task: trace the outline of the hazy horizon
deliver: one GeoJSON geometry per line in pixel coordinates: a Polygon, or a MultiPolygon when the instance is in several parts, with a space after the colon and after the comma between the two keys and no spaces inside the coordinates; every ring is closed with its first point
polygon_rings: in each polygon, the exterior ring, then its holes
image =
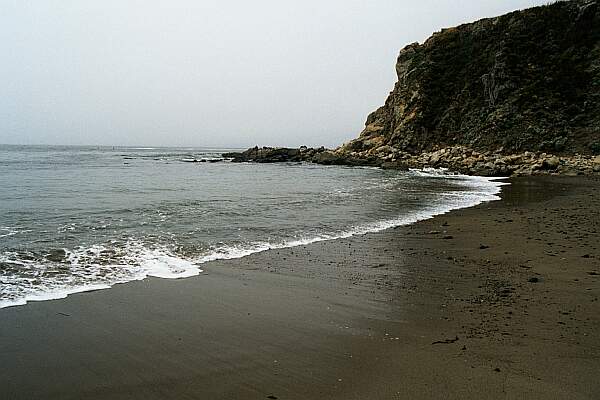
{"type": "Polygon", "coordinates": [[[443,28],[545,3],[533,0],[481,1],[332,1],[325,3],[310,0],[299,3],[267,1],[248,2],[140,1],[53,1],[35,2],[5,1],[0,4],[0,30],[5,58],[1,65],[3,95],[0,99],[0,144],[242,148],[256,145],[293,146],[305,145],[334,147],[357,136],[362,129],[367,115],[382,104],[395,83],[395,61],[399,50],[411,42],[422,42],[433,33],[443,28]]]}

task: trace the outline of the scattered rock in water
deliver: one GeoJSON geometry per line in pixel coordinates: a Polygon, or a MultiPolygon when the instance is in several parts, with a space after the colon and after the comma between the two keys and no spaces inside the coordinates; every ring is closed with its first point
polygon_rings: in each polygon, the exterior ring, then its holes
{"type": "Polygon", "coordinates": [[[490,246],[484,244],[480,244],[479,249],[483,250],[484,249],[488,249],[490,246]]]}
{"type": "Polygon", "coordinates": [[[533,283],[539,283],[540,281],[541,280],[537,277],[530,277],[528,280],[528,282],[533,283]]]}
{"type": "Polygon", "coordinates": [[[64,249],[53,249],[46,255],[46,259],[53,262],[63,262],[66,256],[66,253],[64,249]]]}
{"type": "Polygon", "coordinates": [[[324,147],[317,149],[310,149],[303,147],[297,149],[293,148],[271,147],[261,147],[256,146],[254,147],[242,152],[235,152],[223,153],[222,158],[229,159],[233,162],[250,162],[265,163],[288,162],[310,161],[315,154],[319,152],[326,151],[324,147]]]}

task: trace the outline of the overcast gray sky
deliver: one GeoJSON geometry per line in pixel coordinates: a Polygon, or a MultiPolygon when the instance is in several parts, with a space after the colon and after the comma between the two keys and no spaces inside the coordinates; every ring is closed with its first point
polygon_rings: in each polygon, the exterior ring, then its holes
{"type": "Polygon", "coordinates": [[[424,39],[442,28],[548,2],[531,0],[305,0],[299,1],[271,0],[166,1],[0,0],[0,143],[29,144],[75,144],[240,147],[259,145],[316,145],[335,146],[356,136],[361,130],[367,115],[383,103],[395,80],[395,61],[398,51],[407,44],[424,39]]]}

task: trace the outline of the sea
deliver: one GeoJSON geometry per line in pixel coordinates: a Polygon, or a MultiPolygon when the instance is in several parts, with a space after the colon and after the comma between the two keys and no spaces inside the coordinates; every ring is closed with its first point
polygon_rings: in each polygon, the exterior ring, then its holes
{"type": "Polygon", "coordinates": [[[234,163],[223,159],[221,154],[232,149],[70,146],[26,146],[0,145],[0,308],[65,297],[72,293],[109,288],[116,284],[153,277],[165,279],[184,279],[200,274],[204,264],[213,260],[239,258],[258,252],[365,234],[412,223],[457,209],[498,199],[501,183],[493,179],[449,174],[443,170],[411,170],[407,172],[370,168],[316,165],[309,163],[280,163],[276,164],[234,163]]]}

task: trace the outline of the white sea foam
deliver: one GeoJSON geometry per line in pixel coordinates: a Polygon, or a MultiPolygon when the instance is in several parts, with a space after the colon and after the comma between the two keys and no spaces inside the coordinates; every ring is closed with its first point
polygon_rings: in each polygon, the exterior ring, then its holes
{"type": "Polygon", "coordinates": [[[15,229],[10,227],[0,227],[0,238],[5,237],[12,236],[18,233],[18,230],[15,229]]]}
{"type": "Polygon", "coordinates": [[[449,174],[445,170],[433,169],[413,170],[411,172],[423,177],[453,179],[459,180],[461,185],[473,189],[464,193],[446,193],[450,197],[443,204],[431,206],[409,215],[358,225],[349,229],[335,233],[318,235],[276,243],[260,242],[245,246],[222,246],[215,249],[210,253],[197,259],[196,263],[201,264],[210,261],[241,258],[252,254],[269,250],[296,247],[324,241],[347,238],[381,231],[399,226],[408,225],[444,214],[456,209],[472,207],[487,201],[500,200],[499,194],[502,186],[509,183],[499,182],[502,178],[477,177],[449,174]]]}
{"type": "Polygon", "coordinates": [[[22,233],[30,232],[30,230],[20,230],[16,227],[4,226],[5,227],[0,227],[0,238],[12,236],[22,233]]]}
{"type": "Polygon", "coordinates": [[[198,275],[202,270],[193,262],[169,254],[164,251],[158,250],[151,250],[142,247],[142,249],[136,256],[136,260],[139,264],[143,274],[137,278],[143,279],[148,276],[167,279],[173,279],[184,278],[198,275]]]}
{"type": "Polygon", "coordinates": [[[70,286],[53,288],[46,291],[42,290],[41,289],[18,298],[4,300],[0,300],[0,308],[2,308],[27,304],[29,302],[62,299],[66,298],[70,294],[86,292],[110,288],[113,285],[103,284],[88,284],[90,285],[70,286]]]}
{"type": "MultiPolygon", "coordinates": [[[[71,294],[109,288],[116,284],[153,277],[169,279],[185,278],[197,275],[202,271],[198,265],[211,261],[240,258],[263,251],[307,245],[313,243],[372,233],[434,217],[456,209],[470,207],[485,202],[499,199],[500,187],[507,183],[498,182],[498,178],[469,177],[449,174],[444,170],[413,170],[409,173],[433,179],[456,179],[457,183],[468,190],[464,191],[441,193],[439,202],[407,215],[358,225],[341,231],[312,235],[276,242],[259,242],[236,246],[222,245],[192,260],[181,258],[164,248],[148,248],[140,242],[131,241],[117,247],[115,243],[65,250],[66,262],[54,264],[44,260],[32,261],[13,252],[0,253],[0,262],[19,266],[20,275],[0,274],[0,308],[25,304],[29,302],[64,298],[71,294]],[[53,274],[51,279],[44,279],[44,273],[53,274]],[[67,273],[61,270],[66,264],[67,273]]],[[[0,229],[0,235],[16,234],[6,226],[0,229]]]]}
{"type": "Polygon", "coordinates": [[[150,249],[137,242],[129,242],[122,248],[112,249],[102,245],[96,245],[69,250],[65,249],[68,273],[60,270],[66,266],[62,264],[55,264],[42,260],[35,261],[22,259],[14,252],[6,252],[0,255],[0,262],[17,265],[21,274],[0,276],[0,308],[25,304],[32,301],[39,301],[66,298],[69,294],[110,288],[116,284],[153,277],[169,279],[185,278],[197,275],[202,271],[195,263],[175,256],[164,249],[150,249]],[[51,275],[50,279],[45,275],[51,275]]]}

